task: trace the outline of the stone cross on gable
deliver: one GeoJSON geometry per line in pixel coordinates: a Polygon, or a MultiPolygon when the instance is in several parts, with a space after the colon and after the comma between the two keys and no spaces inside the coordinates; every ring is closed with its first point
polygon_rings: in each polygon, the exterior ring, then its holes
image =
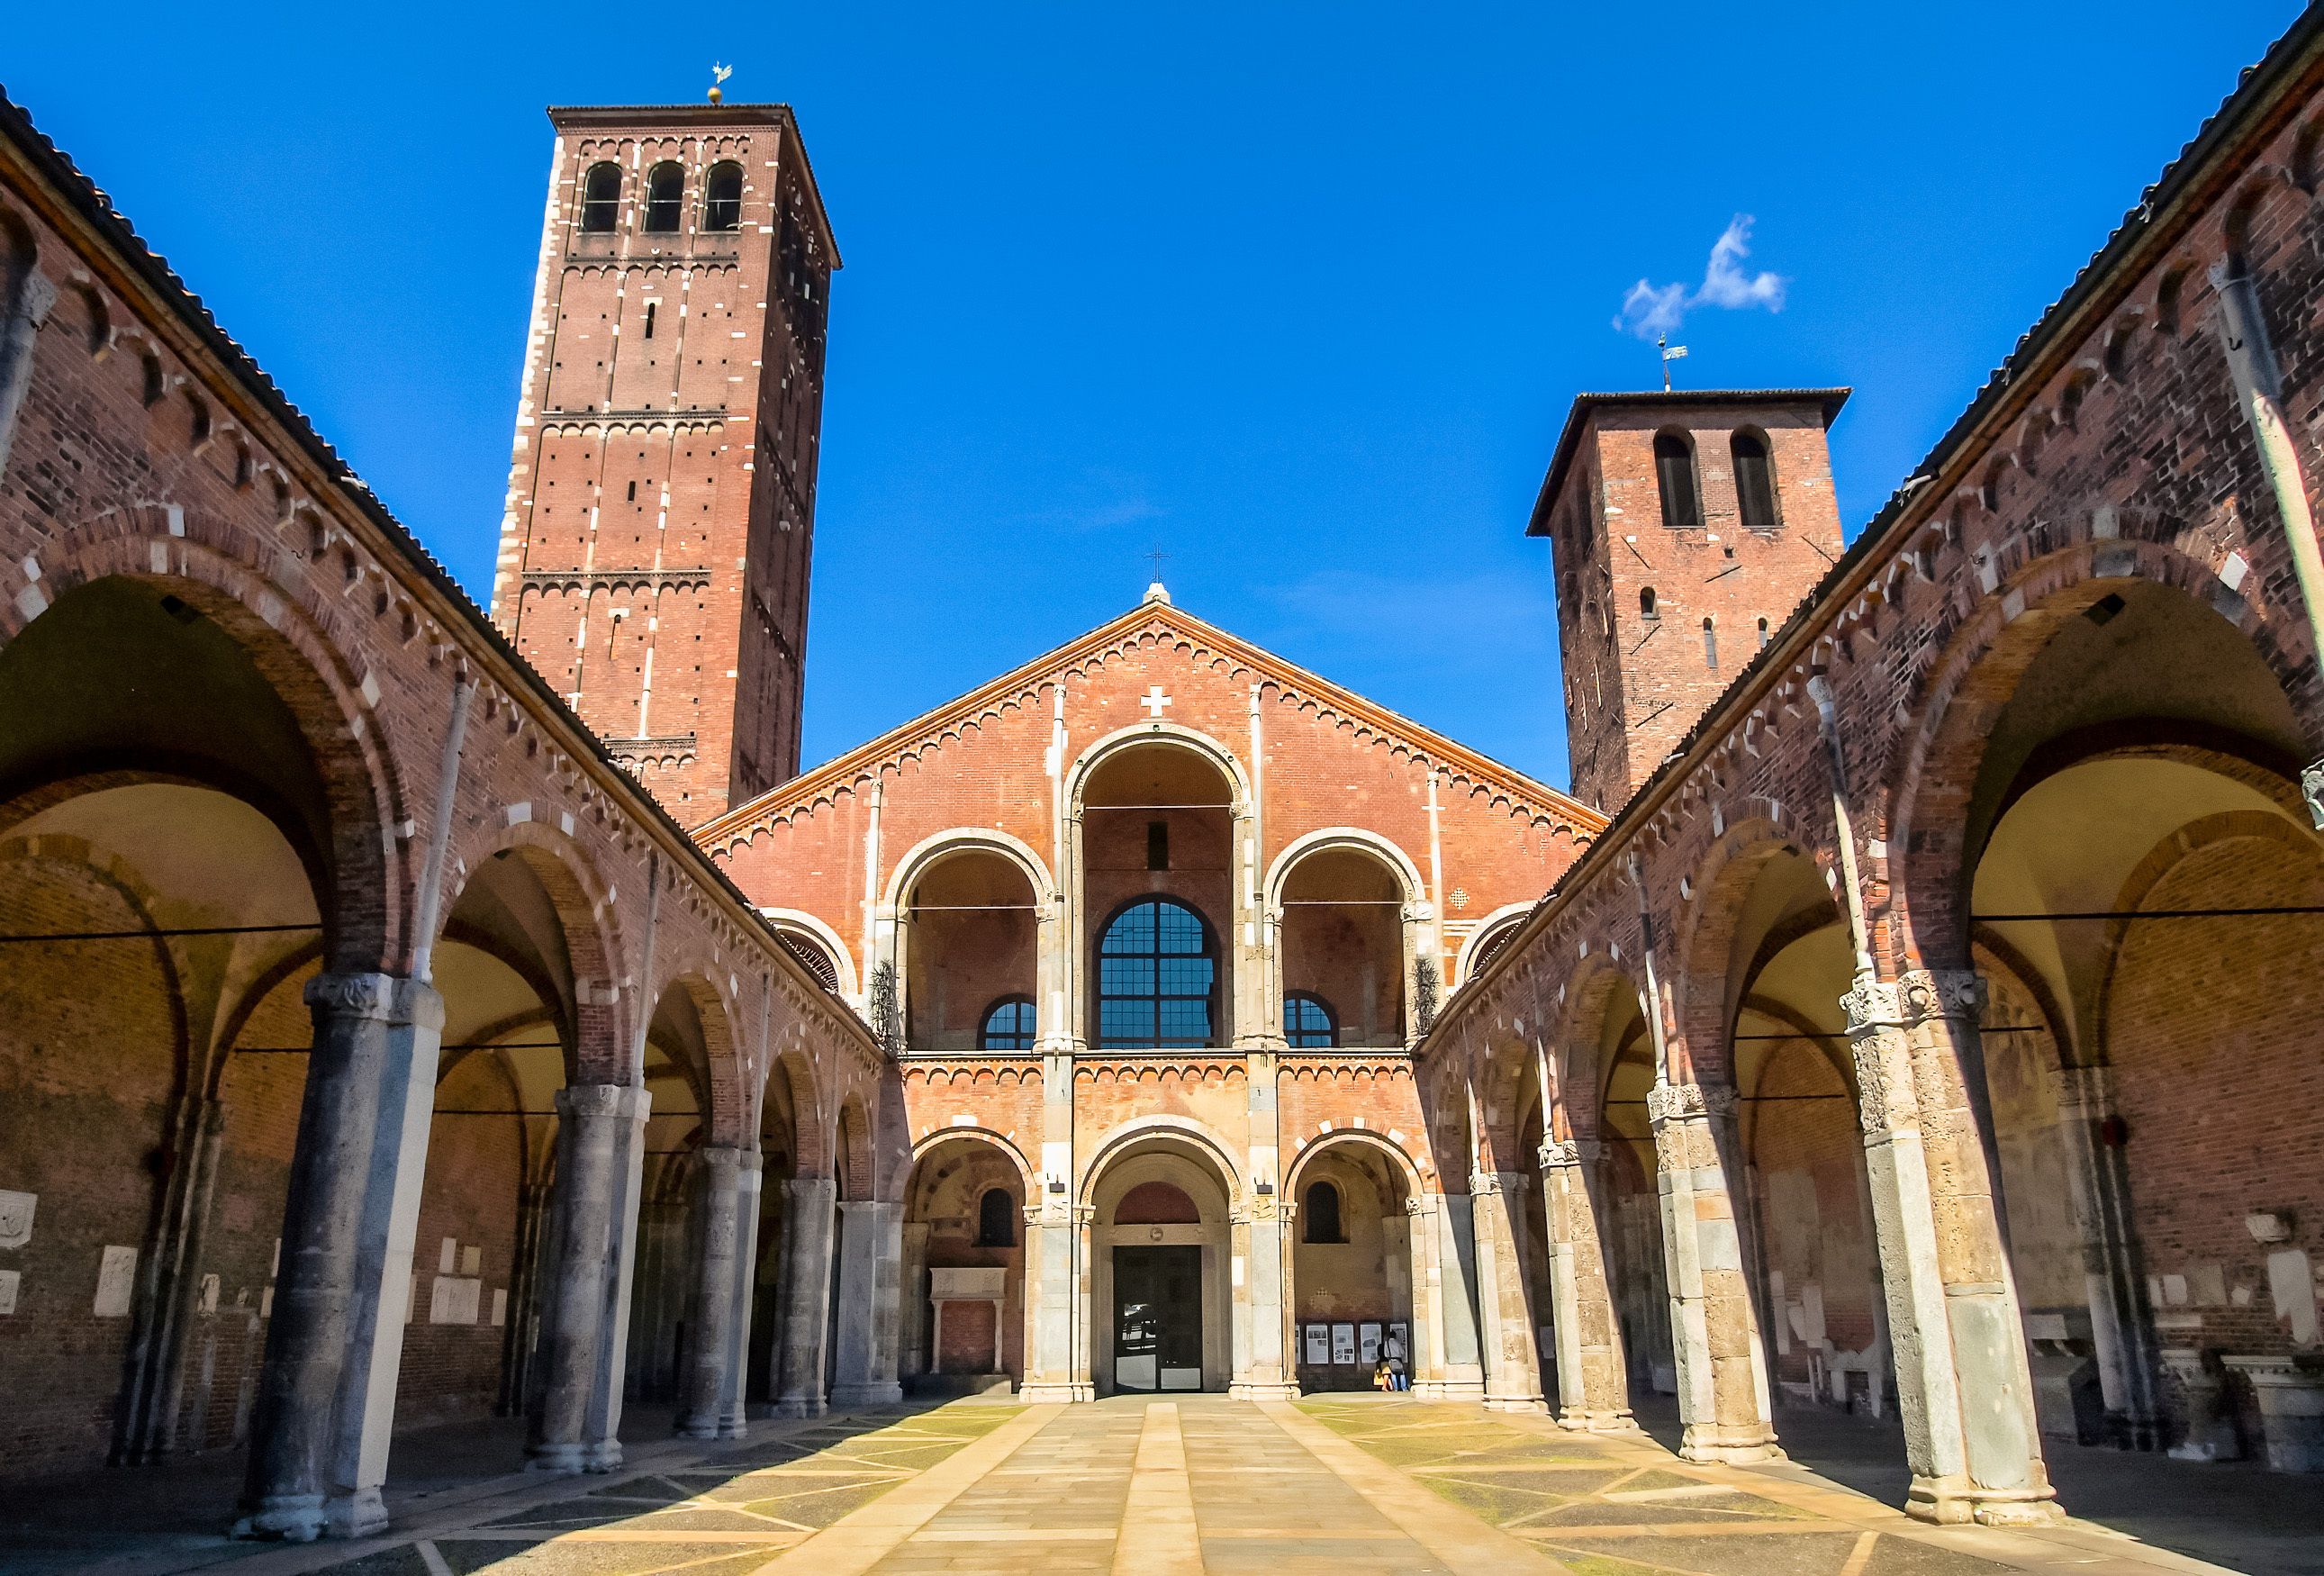
{"type": "Polygon", "coordinates": [[[1164,710],[1174,703],[1171,698],[1157,683],[1150,687],[1147,695],[1140,698],[1139,703],[1157,721],[1161,719],[1164,710]]]}

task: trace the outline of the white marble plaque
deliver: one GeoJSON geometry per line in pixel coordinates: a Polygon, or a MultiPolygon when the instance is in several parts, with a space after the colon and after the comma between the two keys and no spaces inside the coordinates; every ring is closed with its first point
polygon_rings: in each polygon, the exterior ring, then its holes
{"type": "Polygon", "coordinates": [[[490,1323],[495,1327],[505,1326],[508,1300],[508,1288],[497,1287],[493,1290],[490,1323]]]}
{"type": "Polygon", "coordinates": [[[24,1248],[31,1240],[38,1195],[28,1193],[0,1190],[0,1249],[15,1249],[24,1248]]]}
{"type": "Polygon", "coordinates": [[[20,1270],[0,1270],[0,1315],[13,1314],[16,1309],[21,1276],[20,1270]]]}
{"type": "Polygon", "coordinates": [[[439,1260],[439,1274],[453,1275],[457,1267],[458,1244],[456,1239],[448,1237],[441,1240],[439,1260]]]}
{"type": "Polygon", "coordinates": [[[130,1311],[134,1287],[134,1279],[138,1251],[134,1247],[109,1245],[103,1249],[93,1306],[94,1317],[125,1317],[130,1311]]]}
{"type": "Polygon", "coordinates": [[[475,1277],[481,1275],[481,1246],[468,1245],[462,1249],[459,1273],[464,1276],[475,1277]]]}
{"type": "Polygon", "coordinates": [[[477,1323],[480,1305],[481,1282],[465,1277],[439,1276],[434,1279],[431,1293],[430,1323],[438,1324],[452,1323],[474,1324],[477,1323]]]}
{"type": "Polygon", "coordinates": [[[204,1275],[201,1278],[198,1295],[198,1312],[206,1314],[215,1313],[218,1308],[222,1280],[217,1273],[204,1275]]]}

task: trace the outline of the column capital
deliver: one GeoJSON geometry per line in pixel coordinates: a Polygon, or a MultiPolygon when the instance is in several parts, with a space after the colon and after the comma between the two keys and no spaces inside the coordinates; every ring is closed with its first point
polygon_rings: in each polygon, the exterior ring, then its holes
{"type": "Polygon", "coordinates": [[[1985,981],[1973,970],[1916,970],[1904,972],[1894,983],[1861,977],[1841,999],[1849,1036],[1856,1038],[1886,1028],[1912,1028],[1936,1019],[1964,1019],[1973,1025],[1982,1014],[1987,994],[1985,981]]]}
{"type": "Polygon", "coordinates": [[[303,991],[304,1000],[317,1018],[351,1018],[440,1030],[444,1018],[443,998],[429,984],[410,978],[374,972],[324,973],[310,978],[303,991]]]}
{"type": "Polygon", "coordinates": [[[1602,1147],[1597,1139],[1573,1138],[1563,1140],[1547,1140],[1543,1143],[1538,1151],[1539,1163],[1545,1170],[1577,1167],[1596,1162],[1602,1147]]]}
{"type": "Polygon", "coordinates": [[[1499,1194],[1502,1190],[1502,1174],[1492,1172],[1478,1171],[1471,1173],[1469,1178],[1469,1191],[1471,1196],[1499,1194]]]}
{"type": "Polygon", "coordinates": [[[719,1174],[732,1173],[737,1175],[743,1167],[744,1153],[738,1146],[712,1145],[700,1147],[696,1152],[696,1157],[698,1163],[719,1174]]]}
{"type": "Polygon", "coordinates": [[[1405,1201],[1406,1212],[1411,1217],[1420,1217],[1436,1212],[1442,1194],[1434,1193],[1420,1193],[1407,1195],[1405,1201]]]}
{"type": "Polygon", "coordinates": [[[644,1088],[613,1084],[573,1084],[558,1090],[553,1100],[560,1116],[583,1120],[632,1115],[641,1120],[650,1112],[650,1095],[644,1088]]]}
{"type": "Polygon", "coordinates": [[[1679,1084],[1658,1083],[1649,1088],[1646,1100],[1650,1121],[1656,1129],[1674,1121],[1733,1119],[1738,1098],[1733,1087],[1724,1085],[1679,1084]]]}
{"type": "Polygon", "coordinates": [[[2054,1096],[2062,1117],[2098,1118],[2112,1111],[2111,1068],[2103,1063],[2080,1065],[2064,1064],[2049,1071],[2054,1096]]]}

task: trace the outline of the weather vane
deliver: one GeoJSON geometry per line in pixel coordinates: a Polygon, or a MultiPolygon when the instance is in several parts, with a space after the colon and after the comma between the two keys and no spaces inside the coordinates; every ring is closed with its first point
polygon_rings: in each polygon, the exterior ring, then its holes
{"type": "Polygon", "coordinates": [[[713,62],[714,84],[708,92],[708,101],[715,105],[723,102],[723,84],[732,76],[733,68],[728,65],[713,62]]]}
{"type": "Polygon", "coordinates": [[[1661,357],[1664,392],[1668,392],[1672,391],[1672,376],[1670,367],[1671,362],[1687,357],[1688,350],[1684,346],[1670,346],[1665,335],[1657,336],[1657,347],[1661,357]]]}

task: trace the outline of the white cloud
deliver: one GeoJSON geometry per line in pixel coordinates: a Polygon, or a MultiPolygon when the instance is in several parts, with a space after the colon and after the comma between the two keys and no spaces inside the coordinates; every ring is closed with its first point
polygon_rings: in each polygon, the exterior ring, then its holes
{"type": "Polygon", "coordinates": [[[1680,282],[1656,286],[1641,278],[1626,294],[1613,327],[1646,340],[1676,331],[1689,310],[1701,306],[1739,310],[1757,307],[1777,312],[1784,305],[1786,280],[1770,272],[1747,272],[1752,216],[1737,214],[1711,248],[1702,285],[1692,290],[1680,282]]]}

